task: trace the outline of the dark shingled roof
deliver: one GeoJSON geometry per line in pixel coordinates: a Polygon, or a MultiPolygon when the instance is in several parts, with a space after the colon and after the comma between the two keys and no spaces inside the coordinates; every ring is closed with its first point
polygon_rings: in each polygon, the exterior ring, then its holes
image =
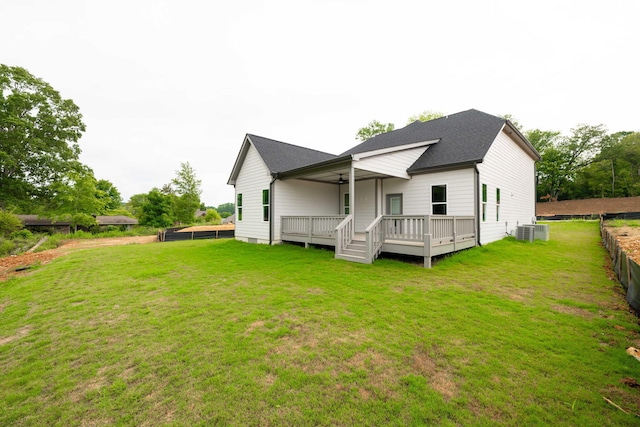
{"type": "Polygon", "coordinates": [[[420,158],[408,169],[409,173],[428,169],[445,167],[482,161],[488,150],[505,123],[505,119],[484,113],[474,109],[469,110],[426,122],[415,122],[403,128],[376,136],[341,154],[347,155],[431,140],[439,140],[436,144],[430,146],[420,158]]]}
{"type": "Polygon", "coordinates": [[[267,166],[272,174],[286,171],[337,158],[335,155],[294,145],[262,137],[250,134],[247,135],[267,166]]]}

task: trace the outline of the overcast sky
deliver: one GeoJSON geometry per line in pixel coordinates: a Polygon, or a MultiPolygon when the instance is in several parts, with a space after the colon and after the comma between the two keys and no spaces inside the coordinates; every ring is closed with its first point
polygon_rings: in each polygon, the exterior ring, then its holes
{"type": "Polygon", "coordinates": [[[233,188],[226,183],[246,132],[337,154],[356,144],[355,132],[374,119],[403,127],[409,117],[428,109],[450,114],[472,108],[496,115],[511,114],[527,129],[559,130],[566,134],[578,124],[604,124],[610,132],[625,130],[640,131],[640,0],[526,1],[451,1],[293,0],[289,1],[109,0],[2,0],[0,7],[0,63],[23,67],[52,85],[65,98],[72,99],[80,108],[88,129],[80,141],[82,161],[93,169],[97,178],[112,181],[126,200],[133,194],[144,193],[171,181],[182,162],[190,162],[203,184],[202,202],[213,206],[233,201],[233,188]]]}

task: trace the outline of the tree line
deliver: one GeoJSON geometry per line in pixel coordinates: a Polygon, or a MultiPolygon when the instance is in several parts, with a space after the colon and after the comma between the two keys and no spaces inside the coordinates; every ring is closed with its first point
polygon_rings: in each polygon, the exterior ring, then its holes
{"type": "MultiPolygon", "coordinates": [[[[96,225],[95,215],[128,215],[138,218],[140,224],[155,227],[164,227],[177,223],[191,223],[195,221],[196,211],[206,209],[200,199],[201,191],[201,181],[197,179],[195,171],[188,162],[182,163],[173,180],[161,188],[154,188],[149,193],[135,195],[127,203],[123,203],[121,195],[113,183],[105,179],[98,179],[90,167],[81,163],[79,141],[86,128],[78,106],[71,99],[64,99],[51,85],[22,68],[0,64],[0,211],[22,214],[35,214],[55,220],[68,220],[75,226],[91,227],[96,225]]],[[[234,207],[232,203],[219,206],[220,213],[213,207],[208,208],[203,218],[211,222],[219,222],[222,216],[232,215],[234,207]]]]}

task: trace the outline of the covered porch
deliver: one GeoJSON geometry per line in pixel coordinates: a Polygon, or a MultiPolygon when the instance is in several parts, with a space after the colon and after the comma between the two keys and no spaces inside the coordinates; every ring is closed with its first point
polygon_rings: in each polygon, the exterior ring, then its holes
{"type": "Polygon", "coordinates": [[[432,257],[476,246],[476,221],[474,216],[457,216],[435,215],[418,216],[410,215],[380,215],[361,232],[355,232],[354,215],[319,216],[281,216],[281,240],[302,243],[335,246],[335,258],[364,263],[371,263],[383,252],[424,257],[424,266],[430,269],[432,257]]]}
{"type": "MultiPolygon", "coordinates": [[[[335,258],[362,263],[371,263],[383,252],[424,257],[424,267],[431,267],[431,257],[473,247],[477,242],[477,224],[475,215],[459,215],[475,211],[471,200],[464,209],[451,205],[449,212],[446,207],[437,213],[429,182],[424,179],[415,180],[406,170],[434,141],[427,141],[393,148],[351,155],[291,171],[277,176],[282,186],[287,186],[286,194],[297,194],[300,202],[294,205],[280,202],[280,210],[273,225],[275,240],[331,246],[335,247],[335,258]]],[[[457,195],[467,200],[472,199],[473,194],[467,193],[468,197],[457,195]]],[[[472,175],[469,175],[468,188],[472,188],[472,175]]],[[[441,184],[442,178],[437,178],[434,183],[441,184]]]]}

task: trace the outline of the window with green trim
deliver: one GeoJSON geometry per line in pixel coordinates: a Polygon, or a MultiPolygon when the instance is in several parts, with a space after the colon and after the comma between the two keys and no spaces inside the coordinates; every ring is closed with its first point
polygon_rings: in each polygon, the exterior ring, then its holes
{"type": "Polygon", "coordinates": [[[496,221],[500,221],[500,190],[498,187],[496,190],[496,221]]]}
{"type": "Polygon", "coordinates": [[[350,200],[349,193],[345,193],[344,196],[344,213],[345,215],[349,215],[350,211],[350,200]]]}
{"type": "Polygon", "coordinates": [[[269,189],[265,189],[263,190],[262,191],[262,195],[263,215],[263,221],[269,221],[269,189]]]}
{"type": "Polygon", "coordinates": [[[238,193],[237,196],[237,205],[236,203],[237,209],[237,221],[242,221],[242,193],[238,193]]]}

